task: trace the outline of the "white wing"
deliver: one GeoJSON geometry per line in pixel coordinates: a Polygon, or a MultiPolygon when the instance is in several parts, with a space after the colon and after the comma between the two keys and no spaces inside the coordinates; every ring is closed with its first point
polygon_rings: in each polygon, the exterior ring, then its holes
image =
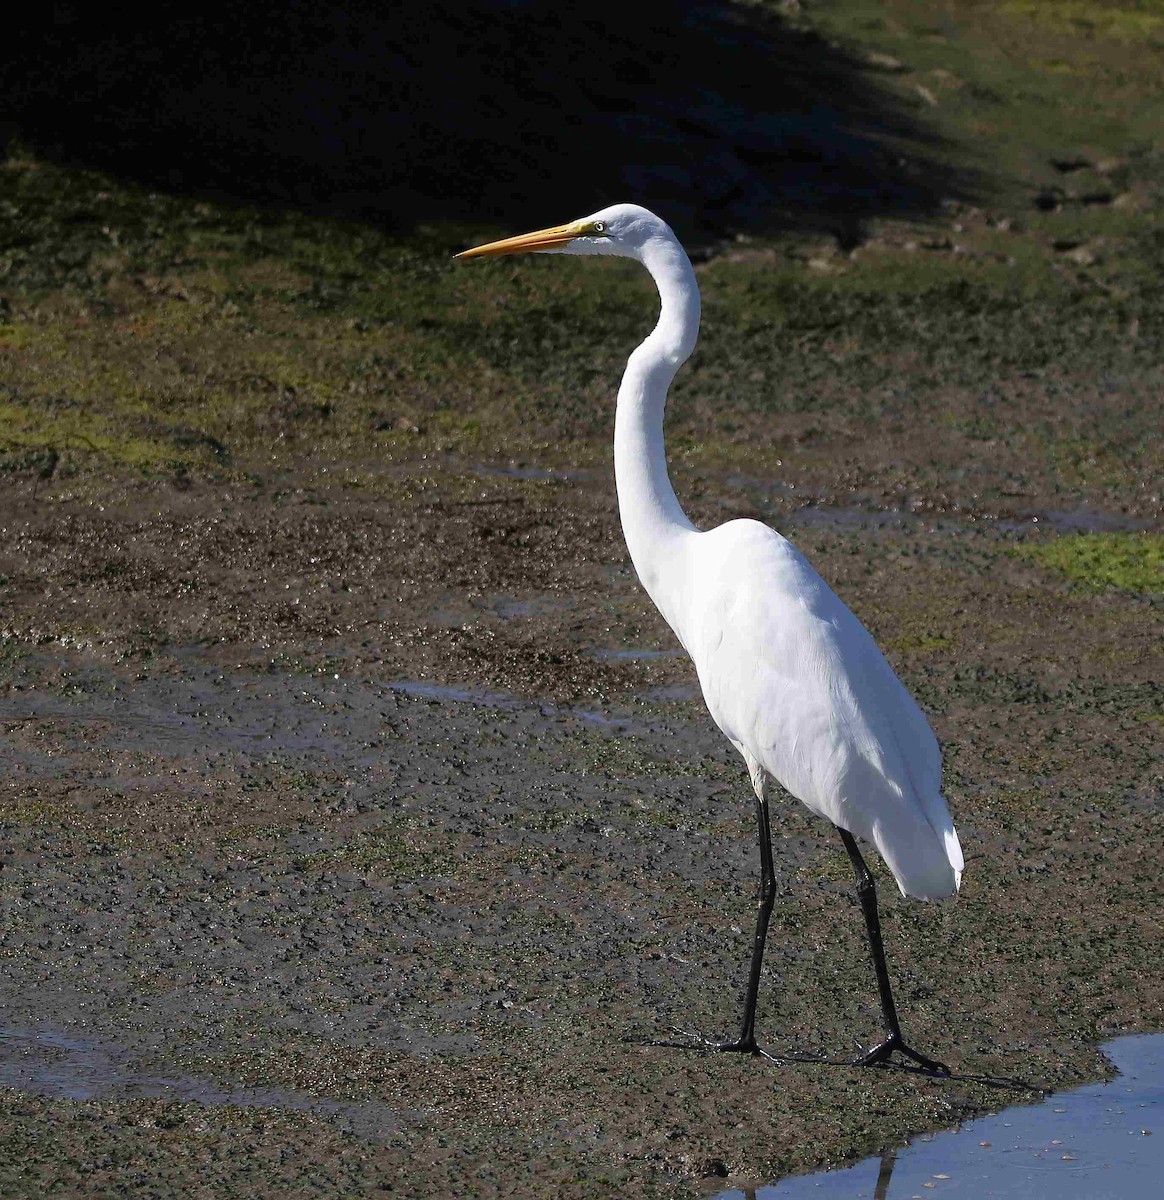
{"type": "Polygon", "coordinates": [[[952,894],[959,884],[964,859],[940,786],[940,754],[928,722],[865,629],[790,542],[757,521],[739,520],[694,536],[688,544],[681,623],[676,630],[695,663],[709,712],[726,736],[749,753],[792,794],[818,814],[875,845],[905,893],[925,899],[952,894]]]}

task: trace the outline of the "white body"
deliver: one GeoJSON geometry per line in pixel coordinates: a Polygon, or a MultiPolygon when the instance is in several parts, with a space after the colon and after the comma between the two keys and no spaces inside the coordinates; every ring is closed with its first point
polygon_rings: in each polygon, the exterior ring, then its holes
{"type": "Polygon", "coordinates": [[[615,464],[621,522],[638,578],[695,663],[706,704],[715,722],[742,754],[762,802],[768,775],[823,818],[874,844],[905,894],[930,900],[956,892],[964,863],[958,839],[941,791],[938,744],[925,718],[865,629],[790,542],[758,522],[738,519],[706,533],[695,528],[682,511],[669,481],[663,443],[663,421],[668,385],[696,345],[700,315],[699,290],[689,259],[666,222],[637,205],[616,205],[577,222],[476,247],[460,257],[525,252],[614,255],[636,259],[648,269],[660,292],[661,312],[657,326],[630,357],[617,398],[615,464]]]}
{"type": "Polygon", "coordinates": [[[699,322],[699,292],[688,257],[666,224],[645,210],[622,204],[594,215],[609,232],[607,239],[570,243],[565,252],[619,253],[642,260],[658,285],[662,307],[658,326],[630,358],[618,396],[614,455],[620,513],[628,547],[640,580],[694,662],[710,716],[753,768],[756,764],[816,814],[874,844],[905,894],[929,900],[956,892],[964,864],[958,838],[941,792],[939,748],[927,721],[866,630],[793,545],[758,521],[736,520],[706,532],[697,530],[682,512],[668,478],[662,438],[663,413],[669,381],[694,348],[699,322]]]}
{"type": "Polygon", "coordinates": [[[693,660],[710,715],[751,766],[753,761],[816,814],[874,844],[905,894],[929,900],[956,891],[963,863],[957,836],[941,792],[938,744],[926,720],[865,629],[790,542],[758,522],[738,519],[709,532],[686,531],[670,545],[669,561],[639,572],[650,594],[693,660]]]}

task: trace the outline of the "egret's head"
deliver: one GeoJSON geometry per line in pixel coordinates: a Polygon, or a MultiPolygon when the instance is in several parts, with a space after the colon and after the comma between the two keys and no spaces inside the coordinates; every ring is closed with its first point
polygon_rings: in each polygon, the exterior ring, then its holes
{"type": "Polygon", "coordinates": [[[455,257],[464,258],[534,252],[581,254],[607,254],[641,259],[645,248],[655,239],[674,240],[674,235],[664,221],[646,209],[631,203],[611,206],[580,220],[487,244],[464,251],[455,257]]]}

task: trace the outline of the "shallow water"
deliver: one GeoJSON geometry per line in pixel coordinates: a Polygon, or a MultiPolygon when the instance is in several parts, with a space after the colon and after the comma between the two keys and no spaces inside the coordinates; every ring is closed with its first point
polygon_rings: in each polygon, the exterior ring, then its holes
{"type": "Polygon", "coordinates": [[[786,1179],[774,1185],[719,1193],[713,1200],[924,1200],[928,1197],[956,1196],[996,1200],[1134,1200],[1161,1195],[1164,1163],[1164,1034],[1123,1037],[1101,1047],[1119,1073],[1117,1079],[1050,1096],[1039,1105],[1016,1107],[968,1123],[957,1130],[920,1138],[903,1148],[847,1168],[786,1179]]]}
{"type": "Polygon", "coordinates": [[[491,464],[478,464],[474,469],[477,474],[483,476],[496,476],[527,480],[552,480],[568,482],[592,478],[594,472],[581,468],[566,470],[513,464],[503,466],[491,464]]]}
{"type": "Polygon", "coordinates": [[[1059,534],[1083,533],[1138,532],[1153,528],[1158,522],[1120,512],[1110,512],[1085,506],[1072,510],[1030,510],[1006,517],[990,514],[917,512],[905,509],[875,509],[857,505],[840,506],[814,503],[801,506],[772,519],[775,526],[906,530],[924,527],[936,532],[964,532],[969,529],[986,528],[1011,533],[1024,533],[1050,530],[1059,534]]]}
{"type": "MultiPolygon", "coordinates": [[[[437,702],[467,703],[489,708],[503,709],[530,708],[536,703],[512,694],[497,692],[471,686],[459,687],[414,680],[394,680],[385,685],[391,690],[437,702]]],[[[568,716],[586,723],[622,730],[630,730],[635,725],[629,717],[611,716],[599,711],[576,705],[557,705],[537,702],[536,706],[543,716],[568,716]]]]}
{"type": "MultiPolygon", "coordinates": [[[[1102,1047],[1120,1074],[1116,1079],[1053,1095],[1038,1105],[1017,1107],[970,1122],[955,1131],[922,1136],[910,1145],[846,1168],[787,1179],[771,1186],[723,1191],[711,1200],[925,1200],[929,1197],[955,1196],[997,1200],[1131,1200],[1157,1196],[1164,1165],[1164,1034],[1126,1037],[1102,1047]]],[[[184,1074],[158,1074],[141,1070],[130,1053],[113,1042],[61,1029],[0,1029],[0,1086],[43,1096],[75,1100],[142,1099],[302,1111],[331,1118],[365,1137],[388,1135],[398,1122],[390,1108],[375,1102],[343,1102],[277,1087],[244,1087],[184,1074]]]]}
{"type": "Polygon", "coordinates": [[[600,660],[617,661],[646,661],[676,658],[682,656],[682,651],[674,649],[614,648],[601,648],[593,651],[592,656],[600,660]]]}
{"type": "Polygon", "coordinates": [[[18,1029],[0,1027],[0,1086],[42,1096],[80,1101],[153,1099],[216,1106],[276,1109],[307,1112],[338,1119],[343,1125],[368,1137],[387,1135],[397,1126],[396,1116],[388,1107],[374,1103],[341,1102],[273,1086],[247,1087],[220,1083],[190,1074],[157,1074],[140,1070],[127,1050],[109,1041],[54,1028],[18,1029]]]}
{"type": "Polygon", "coordinates": [[[1057,533],[1089,533],[1138,532],[1152,528],[1154,522],[1148,519],[1131,516],[1125,513],[1113,513],[1085,506],[1072,510],[1049,510],[1027,513],[1012,519],[995,521],[996,528],[1019,532],[1035,529],[1050,529],[1057,533]]]}

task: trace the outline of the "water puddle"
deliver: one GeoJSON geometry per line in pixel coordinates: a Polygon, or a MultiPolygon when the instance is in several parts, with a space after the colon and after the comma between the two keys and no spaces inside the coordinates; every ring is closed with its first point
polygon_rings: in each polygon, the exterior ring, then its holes
{"type": "Polygon", "coordinates": [[[522,701],[515,695],[470,686],[460,687],[413,680],[394,680],[386,685],[389,690],[422,699],[447,702],[470,703],[492,708],[511,709],[521,706],[522,701]]]}
{"type": "Polygon", "coordinates": [[[671,704],[676,703],[686,703],[703,699],[701,689],[696,685],[688,685],[679,684],[675,685],[655,687],[637,693],[638,698],[649,703],[671,704]]]}
{"type": "Polygon", "coordinates": [[[156,1075],[140,1071],[127,1051],[111,1043],[55,1029],[22,1030],[0,1027],[0,1086],[43,1097],[81,1101],[102,1100],[124,1101],[146,1099],[220,1107],[272,1108],[337,1118],[350,1130],[371,1137],[386,1135],[399,1125],[395,1113],[381,1104],[337,1101],[283,1088],[231,1086],[188,1074],[156,1075]]]}
{"type": "Polygon", "coordinates": [[[413,680],[396,680],[384,685],[390,690],[411,696],[436,702],[468,703],[488,708],[513,711],[518,709],[535,708],[544,716],[573,718],[585,722],[623,731],[629,730],[635,725],[630,717],[608,715],[594,710],[570,705],[558,705],[534,702],[509,693],[493,692],[483,688],[451,686],[413,680]]]}
{"type": "Polygon", "coordinates": [[[723,476],[724,488],[734,492],[758,492],[769,497],[777,495],[797,499],[805,496],[812,497],[813,493],[807,492],[802,488],[798,490],[794,484],[787,484],[774,479],[751,476],[738,472],[729,472],[723,476]]]}
{"type": "Polygon", "coordinates": [[[107,688],[66,701],[38,688],[0,698],[0,720],[17,727],[29,725],[45,729],[81,726],[88,731],[83,741],[91,748],[99,746],[169,755],[190,755],[210,748],[252,755],[291,749],[341,754],[344,744],[341,732],[329,728],[325,715],[306,722],[288,720],[288,701],[297,709],[328,683],[306,677],[295,677],[290,697],[265,677],[241,676],[203,669],[179,684],[164,678],[149,679],[111,695],[107,688]]]}
{"type": "Polygon", "coordinates": [[[543,601],[530,599],[524,599],[498,598],[493,605],[493,610],[503,619],[510,620],[531,618],[541,615],[548,610],[551,611],[560,605],[547,604],[543,601]]]}
{"type": "Polygon", "coordinates": [[[721,1192],[714,1200],[918,1200],[948,1196],[972,1197],[976,1200],[1128,1200],[1159,1194],[1164,1164],[1164,1034],[1123,1037],[1101,1047],[1119,1073],[1119,1078],[1051,1096],[1040,1105],[1014,1108],[967,1123],[957,1130],[920,1138],[908,1146],[844,1169],[790,1178],[770,1186],[721,1192]]]}
{"type": "Polygon", "coordinates": [[[425,623],[439,628],[456,629],[468,624],[475,624],[483,620],[496,619],[503,621],[525,621],[559,614],[574,607],[574,598],[555,593],[520,596],[504,593],[496,593],[467,599],[463,594],[450,593],[424,615],[425,623]]]}
{"type": "Polygon", "coordinates": [[[1071,510],[1033,510],[998,516],[989,512],[937,512],[871,508],[858,505],[833,505],[811,502],[792,509],[771,514],[767,519],[776,528],[821,528],[907,531],[925,527],[934,532],[953,532],[970,527],[994,529],[1015,534],[1047,529],[1060,534],[1098,532],[1137,532],[1154,528],[1159,522],[1122,513],[1104,511],[1087,505],[1071,510]]]}
{"type": "Polygon", "coordinates": [[[645,661],[669,659],[682,656],[682,651],[674,649],[611,648],[609,649],[597,649],[591,652],[591,656],[599,660],[614,661],[645,661]]]}
{"type": "Polygon", "coordinates": [[[1155,522],[1148,519],[1133,517],[1125,513],[1110,513],[1084,506],[1074,510],[1050,510],[1042,512],[1022,514],[1013,518],[996,520],[995,527],[1010,532],[1023,532],[1049,529],[1057,533],[1091,533],[1138,532],[1152,528],[1155,522]]]}
{"type": "Polygon", "coordinates": [[[513,464],[505,466],[486,464],[478,464],[474,469],[476,474],[486,477],[490,476],[529,480],[552,480],[560,482],[568,482],[584,480],[593,477],[593,472],[583,468],[579,469],[563,470],[513,464]]]}
{"type": "Polygon", "coordinates": [[[794,527],[812,527],[907,530],[924,526],[934,532],[953,532],[970,525],[1013,533],[1048,530],[1061,534],[1095,532],[1136,532],[1152,528],[1156,524],[1152,520],[1085,507],[1073,510],[1049,510],[1021,513],[1016,516],[997,517],[989,513],[942,513],[920,512],[898,509],[870,509],[857,506],[834,506],[813,504],[800,507],[781,517],[776,523],[783,521],[794,527]]]}
{"type": "Polygon", "coordinates": [[[818,527],[878,529],[885,528],[901,530],[918,526],[934,520],[932,515],[894,509],[871,509],[855,506],[839,507],[813,504],[800,507],[780,517],[778,523],[785,521],[799,527],[818,527]]]}

